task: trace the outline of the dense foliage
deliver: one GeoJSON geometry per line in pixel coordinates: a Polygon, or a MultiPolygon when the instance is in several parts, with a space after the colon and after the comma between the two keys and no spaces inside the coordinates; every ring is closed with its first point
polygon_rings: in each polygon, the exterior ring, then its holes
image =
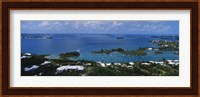
{"type": "Polygon", "coordinates": [[[133,65],[131,65],[127,63],[122,63],[122,65],[116,65],[113,63],[112,62],[110,66],[104,67],[100,66],[98,63],[91,61],[80,60],[78,61],[71,61],[59,59],[50,59],[51,63],[46,65],[40,65],[40,64],[48,59],[43,56],[35,55],[30,58],[24,59],[22,59],[22,61],[21,72],[22,76],[31,76],[35,75],[40,76],[178,76],[179,74],[179,67],[178,65],[176,66],[169,65],[165,59],[163,59],[164,63],[164,65],[152,63],[149,64],[151,65],[147,65],[141,64],[145,62],[137,62],[133,65]],[[81,65],[86,67],[85,68],[85,69],[81,71],[79,70],[70,70],[64,71],[60,73],[57,73],[56,69],[61,65],[63,66],[72,65],[81,65]],[[25,66],[26,67],[30,67],[33,65],[37,65],[40,67],[39,68],[29,71],[24,71],[25,66]],[[91,65],[89,66],[85,66],[85,64],[87,63],[91,63],[91,65]]]}
{"type": "Polygon", "coordinates": [[[113,52],[117,52],[122,54],[134,56],[143,56],[148,54],[143,50],[139,49],[140,50],[125,50],[121,48],[116,48],[118,49],[107,49],[109,50],[104,49],[106,50],[102,49],[101,50],[92,52],[94,54],[105,54],[103,53],[108,54],[109,54],[113,52]]]}

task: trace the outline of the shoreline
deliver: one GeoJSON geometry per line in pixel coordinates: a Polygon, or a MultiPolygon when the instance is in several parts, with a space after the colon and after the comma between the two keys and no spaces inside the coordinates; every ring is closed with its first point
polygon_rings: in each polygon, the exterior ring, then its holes
{"type": "Polygon", "coordinates": [[[148,61],[128,62],[115,62],[117,63],[110,62],[112,63],[104,62],[99,62],[83,60],[78,60],[76,61],[61,57],[62,58],[56,59],[51,59],[45,58],[45,55],[33,55],[30,53],[29,53],[22,54],[21,60],[22,62],[22,68],[21,66],[22,72],[22,76],[143,76],[176,76],[178,75],[179,67],[179,60],[168,60],[164,59],[159,61],[148,61]],[[155,70],[154,69],[155,67],[159,68],[155,70]],[[167,71],[164,69],[168,67],[167,71]],[[168,74],[168,70],[173,70],[169,72],[168,74]],[[156,71],[158,73],[153,73],[156,71]],[[121,70],[120,71],[120,72],[117,71],[121,70]],[[26,56],[28,57],[23,57],[26,56]],[[130,73],[133,72],[135,73],[130,73]]]}

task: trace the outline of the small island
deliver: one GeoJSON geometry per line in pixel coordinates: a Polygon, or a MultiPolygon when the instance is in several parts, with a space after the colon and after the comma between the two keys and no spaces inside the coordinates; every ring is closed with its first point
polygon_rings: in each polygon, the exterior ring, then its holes
{"type": "Polygon", "coordinates": [[[53,39],[53,36],[49,35],[44,35],[46,34],[39,35],[35,34],[31,35],[27,34],[24,34],[20,37],[23,39],[53,39]]]}
{"type": "Polygon", "coordinates": [[[122,37],[118,37],[115,39],[125,39],[122,37]]]}
{"type": "Polygon", "coordinates": [[[159,49],[161,51],[178,51],[179,49],[179,42],[177,41],[168,41],[164,40],[166,41],[160,40],[153,40],[148,42],[152,42],[154,44],[160,46],[156,49],[159,49]]]}
{"type": "Polygon", "coordinates": [[[60,54],[60,56],[61,58],[66,57],[76,57],[80,56],[80,53],[75,51],[73,52],[69,52],[60,54]]]}
{"type": "Polygon", "coordinates": [[[107,49],[109,50],[105,49],[102,49],[98,51],[91,52],[91,53],[96,54],[109,54],[113,52],[117,52],[122,54],[134,56],[144,56],[148,54],[143,50],[137,49],[139,50],[125,50],[121,48],[116,48],[118,49],[107,49]]]}

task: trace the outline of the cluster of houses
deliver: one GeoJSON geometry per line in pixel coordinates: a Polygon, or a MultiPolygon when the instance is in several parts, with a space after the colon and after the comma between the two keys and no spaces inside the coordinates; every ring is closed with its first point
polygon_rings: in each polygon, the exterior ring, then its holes
{"type": "Polygon", "coordinates": [[[172,65],[173,66],[178,66],[179,64],[179,60],[167,60],[168,64],[172,65]]]}
{"type": "Polygon", "coordinates": [[[34,70],[40,67],[36,65],[31,66],[33,67],[26,67],[25,66],[24,71],[29,71],[34,70]]]}
{"type": "Polygon", "coordinates": [[[56,69],[57,73],[62,73],[64,71],[70,70],[74,70],[83,71],[85,67],[77,65],[73,65],[73,66],[68,65],[66,66],[61,66],[56,69]]]}
{"type": "MultiPolygon", "coordinates": [[[[163,61],[151,61],[147,62],[140,63],[143,65],[150,65],[154,63],[155,64],[165,65],[166,63],[163,61]]],[[[166,60],[167,64],[171,65],[172,66],[178,66],[179,64],[179,60],[166,60]]],[[[118,65],[124,67],[131,67],[136,63],[132,62],[127,63],[129,64],[121,63],[114,63],[114,65],[118,65]]],[[[111,63],[109,63],[97,62],[97,64],[98,64],[102,67],[106,67],[111,65],[111,63]]]]}
{"type": "MultiPolygon", "coordinates": [[[[26,67],[25,66],[24,71],[28,71],[26,72],[34,70],[39,68],[39,65],[38,65],[33,65],[30,67],[26,67]]],[[[41,65],[48,65],[52,63],[49,61],[44,61],[44,62],[40,64],[41,65]]]]}
{"type": "Polygon", "coordinates": [[[24,53],[21,57],[21,59],[27,58],[31,58],[31,53],[24,53]]]}
{"type": "MultiPolygon", "coordinates": [[[[89,66],[93,64],[91,63],[82,63],[83,65],[65,65],[63,66],[58,64],[56,64],[60,66],[56,69],[56,74],[59,73],[61,73],[65,71],[71,70],[75,70],[82,71],[84,70],[86,66],[89,66]]],[[[166,60],[165,62],[163,61],[152,61],[140,63],[143,65],[150,65],[154,63],[155,64],[165,65],[167,61],[167,64],[170,64],[172,66],[178,66],[179,64],[179,60],[166,60]]],[[[122,63],[110,63],[96,62],[99,66],[104,67],[113,66],[111,65],[116,66],[118,66],[130,68],[133,68],[133,64],[134,65],[136,64],[133,62],[129,62],[128,64],[122,63]]],[[[45,61],[39,65],[33,65],[30,67],[26,67],[25,66],[24,71],[28,72],[29,71],[35,70],[39,68],[39,66],[46,66],[51,65],[51,61],[45,61]]],[[[24,58],[31,58],[31,53],[24,53],[21,58],[23,59],[24,58]]],[[[76,63],[80,63],[79,61],[76,63]]],[[[153,49],[148,49],[151,50],[153,49]]],[[[41,75],[40,73],[39,75],[41,75]]]]}

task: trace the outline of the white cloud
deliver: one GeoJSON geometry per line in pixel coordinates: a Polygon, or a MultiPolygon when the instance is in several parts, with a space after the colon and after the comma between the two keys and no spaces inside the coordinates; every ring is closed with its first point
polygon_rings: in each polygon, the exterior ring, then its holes
{"type": "Polygon", "coordinates": [[[161,24],[163,23],[158,21],[157,23],[157,21],[153,22],[155,21],[151,21],[147,22],[133,22],[130,29],[128,30],[137,31],[151,31],[155,32],[168,31],[172,29],[169,25],[161,24]]]}
{"type": "Polygon", "coordinates": [[[71,22],[72,24],[71,25],[76,29],[80,28],[81,27],[92,29],[101,30],[108,30],[108,29],[116,27],[122,25],[122,23],[121,22],[117,22],[105,21],[74,21],[76,22],[71,22]]]}
{"type": "Polygon", "coordinates": [[[48,21],[44,21],[40,23],[39,26],[43,27],[48,26],[49,26],[49,22],[48,21]]]}
{"type": "Polygon", "coordinates": [[[119,26],[123,25],[122,24],[122,22],[115,22],[117,21],[113,22],[112,26],[114,27],[119,26]]]}

